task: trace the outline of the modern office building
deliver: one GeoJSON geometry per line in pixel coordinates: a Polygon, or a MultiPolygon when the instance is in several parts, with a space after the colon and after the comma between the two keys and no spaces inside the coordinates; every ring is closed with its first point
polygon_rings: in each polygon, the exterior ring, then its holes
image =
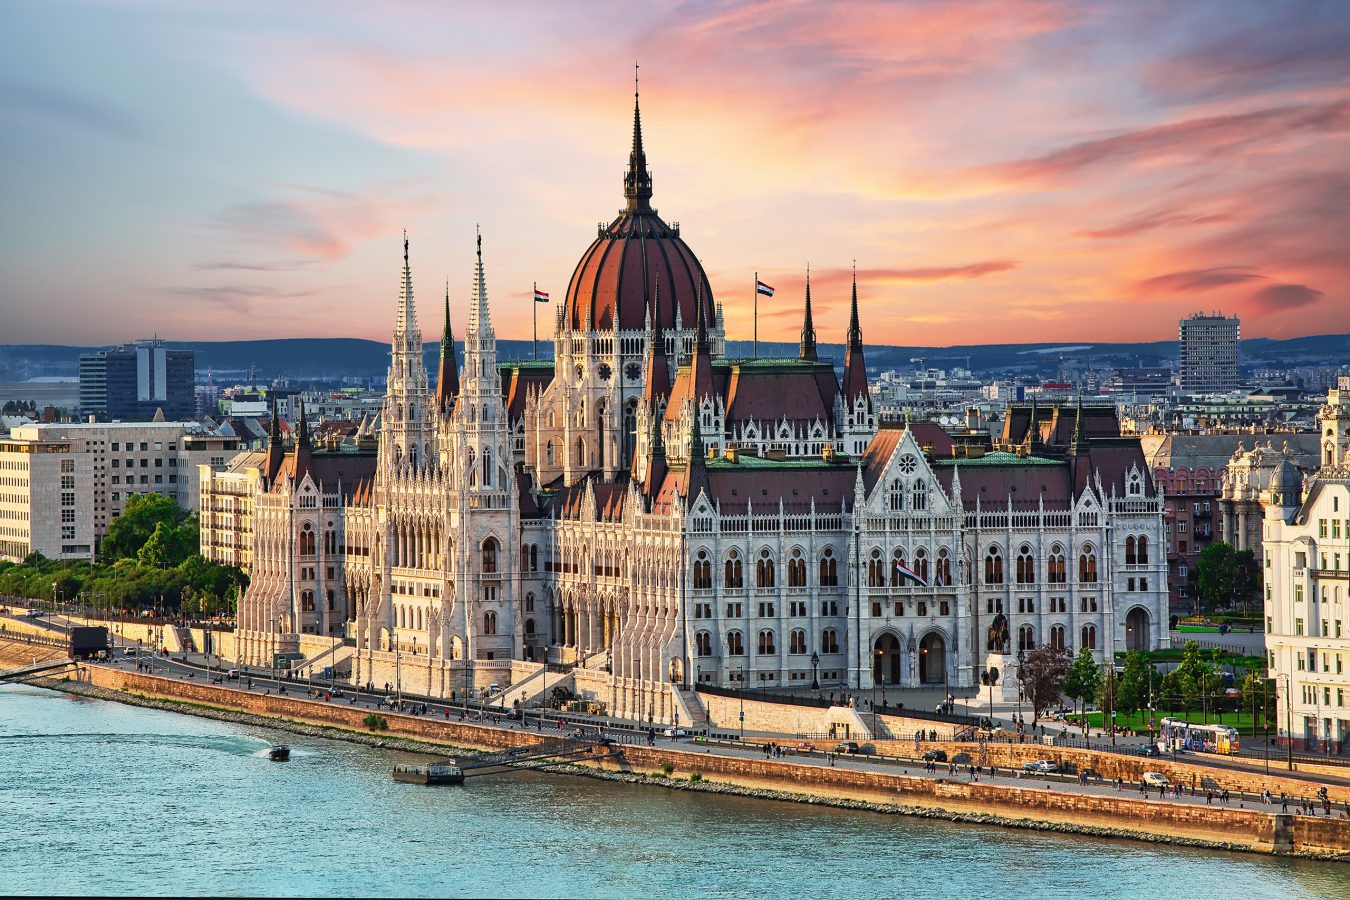
{"type": "Polygon", "coordinates": [[[19,561],[34,551],[55,559],[92,558],[110,522],[120,514],[127,499],[137,494],[162,493],[174,497],[182,508],[195,512],[199,498],[200,465],[221,470],[238,449],[238,439],[206,433],[193,423],[175,422],[37,424],[14,427],[8,439],[0,440],[0,560],[19,561]]]}
{"type": "Polygon", "coordinates": [[[195,355],[193,351],[167,349],[162,341],[150,340],[82,355],[80,359],[80,408],[82,416],[93,416],[100,421],[149,421],[160,411],[165,420],[184,420],[192,418],[197,411],[194,391],[195,355]]]}
{"type": "Polygon", "coordinates": [[[1238,386],[1238,348],[1240,325],[1237,317],[1228,318],[1219,314],[1209,315],[1197,313],[1179,322],[1180,359],[1179,372],[1181,390],[1195,392],[1218,392],[1232,390],[1238,386]]]}

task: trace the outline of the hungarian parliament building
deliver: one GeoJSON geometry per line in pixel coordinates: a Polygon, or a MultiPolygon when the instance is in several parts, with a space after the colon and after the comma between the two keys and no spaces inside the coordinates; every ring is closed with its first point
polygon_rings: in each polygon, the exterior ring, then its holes
{"type": "Polygon", "coordinates": [[[246,568],[252,579],[238,609],[237,653],[241,665],[349,672],[351,681],[444,698],[489,690],[506,703],[538,704],[545,689],[564,685],[616,716],[660,722],[699,721],[697,687],[855,691],[877,686],[967,688],[990,681],[1015,699],[1017,655],[1046,644],[1108,660],[1115,651],[1164,646],[1168,592],[1163,505],[1136,440],[1122,436],[1114,408],[1013,403],[995,433],[877,421],[867,379],[855,276],[842,374],[818,353],[808,280],[797,357],[733,359],[725,351],[724,317],[701,264],[675,227],[657,215],[636,102],[623,208],[582,254],[556,316],[551,362],[499,362],[480,237],[460,360],[453,335],[448,295],[435,385],[424,364],[406,237],[384,409],[345,443],[312,440],[303,409],[292,426],[273,417],[269,446],[237,457],[224,471],[201,473],[202,553],[246,568]]]}

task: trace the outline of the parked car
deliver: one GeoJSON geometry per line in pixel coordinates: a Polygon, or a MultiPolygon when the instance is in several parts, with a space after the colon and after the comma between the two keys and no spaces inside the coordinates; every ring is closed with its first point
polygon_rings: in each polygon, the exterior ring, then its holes
{"type": "Polygon", "coordinates": [[[948,755],[944,750],[938,749],[933,749],[924,753],[922,757],[923,761],[938,762],[948,762],[948,755]]]}
{"type": "Polygon", "coordinates": [[[672,727],[666,729],[664,733],[666,737],[673,738],[681,738],[689,736],[690,732],[683,728],[672,727]]]}
{"type": "Polygon", "coordinates": [[[1161,752],[1155,743],[1147,743],[1138,748],[1137,753],[1142,756],[1152,758],[1161,756],[1161,752]]]}
{"type": "Polygon", "coordinates": [[[801,753],[808,753],[815,752],[817,748],[811,743],[806,741],[802,741],[797,743],[795,750],[801,753]]]}
{"type": "Polygon", "coordinates": [[[225,678],[228,680],[238,680],[240,674],[238,669],[232,669],[227,671],[225,678]]]}
{"type": "Polygon", "coordinates": [[[1052,773],[1058,771],[1058,767],[1055,762],[1047,760],[1038,760],[1024,764],[1022,768],[1027,772],[1041,774],[1052,773]]]}
{"type": "Polygon", "coordinates": [[[860,745],[856,742],[848,741],[838,742],[834,748],[834,752],[838,754],[856,754],[860,753],[860,745]]]}
{"type": "Polygon", "coordinates": [[[1146,786],[1156,788],[1165,788],[1170,786],[1169,780],[1163,773],[1155,772],[1145,772],[1142,779],[1143,782],[1146,786]]]}

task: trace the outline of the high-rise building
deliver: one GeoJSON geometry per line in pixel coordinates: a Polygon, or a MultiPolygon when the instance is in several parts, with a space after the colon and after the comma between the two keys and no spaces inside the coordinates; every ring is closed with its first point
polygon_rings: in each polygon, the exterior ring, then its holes
{"type": "Polygon", "coordinates": [[[1186,391],[1227,391],[1238,387],[1238,346],[1240,325],[1238,317],[1227,318],[1220,314],[1208,315],[1197,313],[1179,322],[1180,361],[1179,370],[1181,388],[1186,391]]]}
{"type": "Polygon", "coordinates": [[[149,421],[160,411],[167,420],[188,420],[197,412],[194,391],[195,355],[193,351],[167,349],[162,341],[150,340],[82,355],[80,361],[80,409],[83,416],[92,415],[103,421],[149,421]]]}

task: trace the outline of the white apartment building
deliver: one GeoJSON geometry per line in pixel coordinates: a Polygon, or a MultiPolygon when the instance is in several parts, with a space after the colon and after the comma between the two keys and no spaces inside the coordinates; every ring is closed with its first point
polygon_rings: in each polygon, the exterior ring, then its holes
{"type": "Polygon", "coordinates": [[[0,444],[0,559],[19,561],[34,551],[55,559],[92,558],[110,522],[120,514],[129,496],[154,492],[173,496],[182,508],[196,512],[199,498],[199,465],[223,468],[237,447],[237,439],[207,434],[196,423],[176,422],[37,424],[16,427],[0,444]]]}
{"type": "Polygon", "coordinates": [[[1282,740],[1291,740],[1296,749],[1335,753],[1350,751],[1350,616],[1350,377],[1342,376],[1320,412],[1321,466],[1305,479],[1287,459],[1279,464],[1262,499],[1266,509],[1263,534],[1268,672],[1277,682],[1279,728],[1282,740]]]}

